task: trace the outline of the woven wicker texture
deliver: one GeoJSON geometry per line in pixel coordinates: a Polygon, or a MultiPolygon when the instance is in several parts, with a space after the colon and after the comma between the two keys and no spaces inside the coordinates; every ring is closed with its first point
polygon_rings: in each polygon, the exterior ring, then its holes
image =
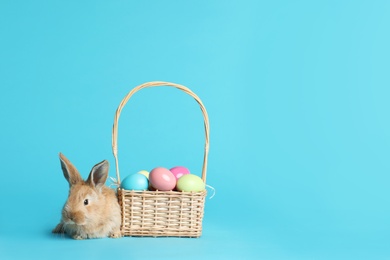
{"type": "MultiPolygon", "coordinates": [[[[122,235],[127,236],[155,236],[199,237],[202,232],[202,220],[203,220],[206,191],[196,192],[160,191],[142,191],[144,192],[129,191],[118,188],[118,196],[122,211],[122,235]]],[[[118,132],[118,123],[121,112],[123,108],[132,96],[141,89],[152,87],[159,87],[164,86],[177,88],[192,96],[200,106],[204,119],[205,141],[204,157],[202,171],[202,180],[206,183],[207,167],[207,162],[209,146],[209,122],[207,112],[202,102],[198,96],[186,87],[178,84],[167,82],[149,82],[138,86],[130,91],[124,98],[118,107],[115,115],[112,136],[112,147],[116,165],[116,173],[118,182],[120,185],[120,175],[118,157],[118,146],[117,142],[118,132]]]]}

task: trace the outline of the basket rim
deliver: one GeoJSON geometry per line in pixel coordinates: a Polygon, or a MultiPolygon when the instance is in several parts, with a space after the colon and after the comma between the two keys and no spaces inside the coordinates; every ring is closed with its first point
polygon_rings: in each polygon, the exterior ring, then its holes
{"type": "Polygon", "coordinates": [[[201,191],[179,191],[173,190],[167,191],[153,190],[144,190],[140,191],[132,190],[127,190],[119,187],[116,189],[122,191],[120,192],[124,192],[127,194],[143,195],[143,194],[162,195],[166,194],[175,195],[199,195],[207,193],[207,190],[205,189],[201,191]]]}

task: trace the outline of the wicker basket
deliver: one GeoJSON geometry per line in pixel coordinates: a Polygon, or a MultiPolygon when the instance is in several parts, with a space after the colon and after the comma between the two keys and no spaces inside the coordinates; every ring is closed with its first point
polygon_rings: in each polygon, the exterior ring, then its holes
{"type": "MultiPolygon", "coordinates": [[[[144,191],[140,192],[124,190],[118,187],[118,196],[122,211],[122,224],[121,231],[123,236],[150,236],[154,237],[163,236],[168,237],[172,236],[177,237],[200,237],[202,232],[202,220],[203,220],[206,191],[196,192],[160,191],[144,191]]],[[[167,82],[149,82],[138,86],[129,92],[121,102],[116,112],[114,120],[112,136],[112,148],[115,159],[117,180],[120,185],[120,176],[118,160],[117,138],[118,134],[118,121],[123,108],[131,97],[138,91],[144,88],[166,86],[176,88],[183,91],[193,97],[199,105],[203,114],[205,131],[205,144],[204,157],[202,171],[202,180],[206,183],[207,162],[209,146],[209,124],[207,112],[202,102],[196,94],[186,87],[178,84],[167,82]]]]}

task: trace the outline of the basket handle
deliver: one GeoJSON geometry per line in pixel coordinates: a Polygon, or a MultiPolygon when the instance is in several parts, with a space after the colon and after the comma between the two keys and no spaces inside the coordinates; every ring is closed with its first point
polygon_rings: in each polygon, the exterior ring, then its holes
{"type": "Polygon", "coordinates": [[[118,160],[118,148],[117,144],[118,130],[118,122],[121,112],[123,108],[131,97],[137,92],[142,89],[152,87],[159,87],[164,86],[173,87],[183,91],[194,98],[199,105],[201,109],[204,118],[205,140],[204,155],[202,171],[202,179],[204,183],[206,183],[207,167],[207,163],[209,147],[209,121],[207,112],[202,102],[198,96],[188,88],[182,85],[177,84],[169,82],[156,81],[154,82],[148,82],[138,86],[131,90],[123,99],[119,105],[117,109],[115,114],[113,127],[112,134],[112,148],[116,166],[116,175],[118,183],[120,184],[120,176],[118,160]]]}

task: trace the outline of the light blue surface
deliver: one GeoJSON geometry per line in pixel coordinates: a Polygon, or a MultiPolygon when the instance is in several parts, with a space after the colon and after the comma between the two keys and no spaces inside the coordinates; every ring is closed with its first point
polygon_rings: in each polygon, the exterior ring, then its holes
{"type": "MultiPolygon", "coordinates": [[[[0,147],[2,184],[0,190],[0,259],[149,259],[390,259],[390,101],[390,15],[390,3],[386,1],[3,1],[0,5],[0,112],[1,124],[0,147]],[[114,178],[114,162],[111,150],[111,129],[115,109],[125,94],[138,84],[154,80],[170,81],[186,85],[200,96],[209,112],[211,128],[210,154],[207,181],[217,192],[214,198],[207,199],[202,237],[198,239],[163,238],[131,238],[78,241],[50,234],[60,218],[60,211],[67,195],[67,184],[61,173],[58,153],[63,152],[86,177],[94,164],[106,158],[111,162],[110,175],[114,178]]],[[[123,111],[119,126],[119,158],[123,177],[131,173],[159,166],[183,165],[200,174],[204,138],[202,118],[196,102],[176,89],[145,89],[136,94],[123,111]]]]}

